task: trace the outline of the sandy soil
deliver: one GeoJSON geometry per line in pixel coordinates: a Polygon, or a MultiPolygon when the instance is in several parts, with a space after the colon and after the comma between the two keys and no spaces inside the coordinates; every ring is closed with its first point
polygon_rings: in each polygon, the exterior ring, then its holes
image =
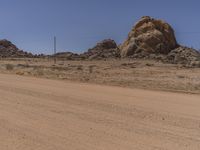
{"type": "Polygon", "coordinates": [[[134,150],[132,149],[141,150],[200,150],[200,95],[196,95],[179,93],[161,92],[106,86],[87,84],[81,84],[69,82],[18,76],[16,75],[4,75],[0,74],[0,149],[5,150],[134,150]]]}

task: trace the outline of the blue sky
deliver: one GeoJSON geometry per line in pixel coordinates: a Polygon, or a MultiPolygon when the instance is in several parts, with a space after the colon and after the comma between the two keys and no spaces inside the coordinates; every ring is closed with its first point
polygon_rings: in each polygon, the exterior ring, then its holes
{"type": "Polygon", "coordinates": [[[0,0],[0,39],[9,39],[21,49],[35,53],[52,53],[53,45],[53,36],[56,35],[59,42],[57,42],[59,51],[69,51],[82,52],[95,45],[95,43],[106,38],[113,38],[118,44],[124,41],[128,33],[136,21],[142,16],[146,16],[146,15],[165,20],[170,23],[176,32],[177,41],[181,44],[200,49],[200,20],[199,16],[200,12],[199,5],[200,7],[200,1],[196,0],[117,0],[0,0]]]}

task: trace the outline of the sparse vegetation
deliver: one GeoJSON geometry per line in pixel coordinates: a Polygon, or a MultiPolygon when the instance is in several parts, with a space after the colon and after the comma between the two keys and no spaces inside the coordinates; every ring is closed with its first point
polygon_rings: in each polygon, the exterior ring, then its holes
{"type": "Polygon", "coordinates": [[[200,93],[200,78],[199,76],[200,72],[200,68],[187,68],[183,65],[173,64],[165,64],[160,62],[149,60],[127,60],[125,59],[120,61],[116,60],[109,60],[105,61],[101,60],[95,61],[81,61],[81,65],[79,61],[59,61],[53,66],[51,61],[47,61],[43,59],[38,59],[29,63],[27,63],[26,59],[22,60],[22,59],[16,60],[8,60],[0,61],[0,66],[6,66],[4,67],[0,67],[0,72],[12,73],[20,75],[33,76],[57,79],[77,81],[94,83],[121,86],[137,88],[153,89],[174,91],[193,92],[200,93]]]}

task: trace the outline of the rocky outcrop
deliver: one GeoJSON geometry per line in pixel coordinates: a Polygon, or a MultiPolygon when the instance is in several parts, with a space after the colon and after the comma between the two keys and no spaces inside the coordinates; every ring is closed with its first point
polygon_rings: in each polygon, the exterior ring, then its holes
{"type": "Polygon", "coordinates": [[[161,20],[157,20],[147,16],[146,17],[142,17],[140,21],[133,27],[131,32],[129,33],[128,38],[120,47],[121,51],[121,56],[124,57],[132,56],[132,55],[140,53],[144,53],[145,55],[154,53],[155,54],[167,54],[172,50],[178,47],[178,45],[172,27],[167,23],[161,20]]]}
{"type": "Polygon", "coordinates": [[[119,58],[120,56],[120,51],[115,41],[110,39],[106,39],[101,42],[97,43],[98,44],[94,47],[90,49],[86,52],[80,55],[81,56],[86,58],[87,60],[87,58],[91,60],[92,59],[97,59],[114,58],[119,58]]]}
{"type": "Polygon", "coordinates": [[[200,54],[197,50],[179,45],[176,40],[175,36],[174,31],[171,26],[167,23],[161,20],[157,20],[147,16],[141,18],[132,29],[128,36],[127,40],[120,46],[121,53],[121,57],[137,58],[148,59],[152,59],[170,63],[177,64],[183,64],[189,67],[200,67],[200,54]]]}
{"type": "Polygon", "coordinates": [[[20,50],[13,44],[9,41],[7,40],[0,40],[0,57],[3,58],[15,58],[13,57],[17,58],[30,57],[34,57],[34,55],[30,53],[22,51],[23,50],[20,50]]]}
{"type": "Polygon", "coordinates": [[[92,48],[88,50],[88,51],[81,54],[78,54],[70,52],[61,52],[51,56],[51,57],[62,58],[60,59],[75,60],[87,60],[85,59],[92,60],[108,59],[111,58],[120,58],[120,51],[115,41],[110,39],[106,39],[98,43],[92,48]]]}
{"type": "Polygon", "coordinates": [[[186,66],[193,67],[200,67],[200,52],[199,52],[194,49],[186,47],[181,46],[173,50],[167,55],[166,60],[167,62],[175,64],[185,64],[186,66]]]}

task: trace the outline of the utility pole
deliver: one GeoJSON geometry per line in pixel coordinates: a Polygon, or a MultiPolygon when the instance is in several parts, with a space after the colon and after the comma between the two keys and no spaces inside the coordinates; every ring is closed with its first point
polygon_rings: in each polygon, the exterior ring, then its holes
{"type": "Polygon", "coordinates": [[[56,36],[54,36],[54,64],[56,64],[56,50],[57,42],[56,44],[57,40],[56,42],[56,36]]]}

